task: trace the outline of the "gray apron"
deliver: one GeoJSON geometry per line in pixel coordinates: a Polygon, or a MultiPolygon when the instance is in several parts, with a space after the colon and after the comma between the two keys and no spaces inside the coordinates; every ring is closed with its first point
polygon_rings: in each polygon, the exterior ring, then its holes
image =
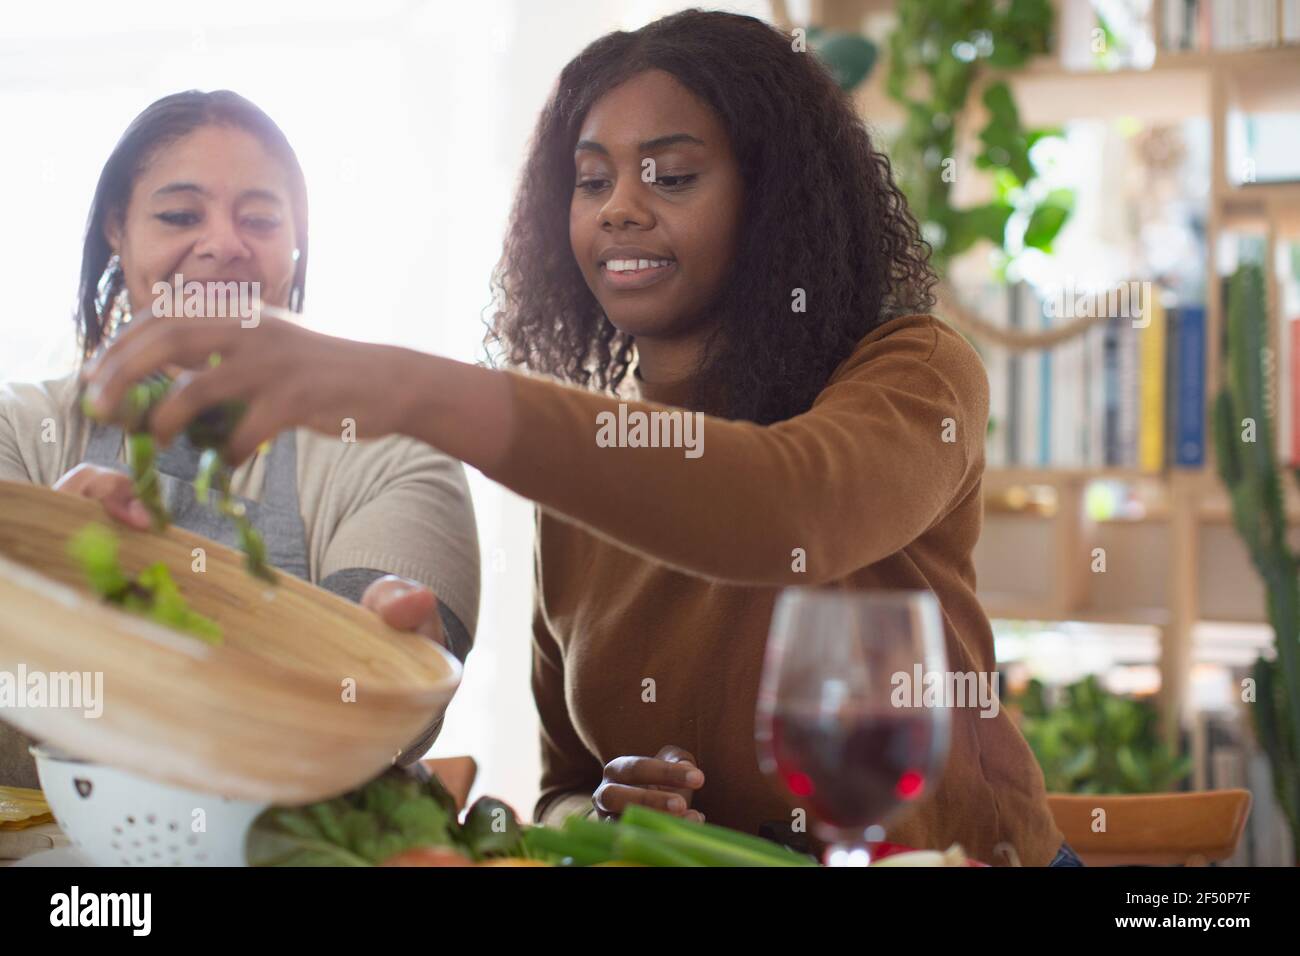
{"type": "MultiPolygon", "coordinates": [[[[268,564],[306,580],[309,574],[305,526],[300,515],[297,482],[296,432],[291,429],[280,434],[273,443],[265,465],[262,501],[258,502],[235,496],[242,503],[253,526],[260,532],[266,545],[268,564]]],[[[237,549],[239,540],[233,522],[208,505],[197,502],[192,484],[201,454],[182,433],[157,458],[161,495],[177,526],[237,549]]],[[[32,740],[11,726],[0,724],[0,784],[35,788],[39,786],[34,760],[26,751],[32,740]]],[[[118,471],[126,470],[119,458],[125,444],[121,428],[94,424],[83,461],[118,471]]]]}
{"type": "MultiPolygon", "coordinates": [[[[296,432],[290,429],[280,434],[273,442],[265,466],[262,501],[258,502],[234,496],[244,507],[251,523],[261,534],[266,545],[269,565],[308,580],[308,564],[305,527],[300,514],[297,482],[296,432]]],[[[234,522],[217,512],[212,504],[204,505],[197,501],[193,486],[202,450],[194,447],[182,432],[157,458],[161,495],[176,525],[233,548],[239,547],[234,522]]],[[[85,462],[122,471],[120,459],[124,438],[121,428],[94,424],[87,448],[85,462]]]]}

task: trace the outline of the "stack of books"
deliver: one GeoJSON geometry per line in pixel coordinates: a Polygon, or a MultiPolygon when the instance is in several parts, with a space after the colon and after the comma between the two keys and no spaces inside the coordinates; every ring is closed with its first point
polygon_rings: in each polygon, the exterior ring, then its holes
{"type": "Polygon", "coordinates": [[[1166,51],[1184,51],[1237,50],[1300,42],[1300,0],[1285,0],[1279,5],[1276,0],[1162,0],[1157,28],[1160,48],[1166,51]]]}
{"type": "Polygon", "coordinates": [[[990,382],[990,424],[986,450],[987,467],[1082,469],[1112,468],[1157,473],[1171,467],[1200,468],[1205,462],[1206,421],[1205,362],[1205,308],[1202,302],[1178,302],[1169,292],[1151,283],[1134,281],[1103,293],[1066,291],[1046,298],[1027,284],[1019,283],[1000,290],[1009,327],[1040,330],[1093,315],[1105,317],[1082,333],[1051,348],[1016,352],[993,344],[982,347],[990,382]]]}

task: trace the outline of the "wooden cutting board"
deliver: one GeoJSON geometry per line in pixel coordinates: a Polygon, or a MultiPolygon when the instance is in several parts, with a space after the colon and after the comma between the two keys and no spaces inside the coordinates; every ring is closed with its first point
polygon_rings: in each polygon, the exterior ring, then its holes
{"type": "Polygon", "coordinates": [[[34,737],[72,755],[142,773],[153,778],[226,797],[288,804],[311,802],[349,790],[382,771],[445,710],[460,679],[461,665],[450,653],[425,637],[399,632],[352,603],[283,572],[273,587],[246,574],[242,554],[174,526],[162,534],[135,531],[107,519],[98,503],[32,485],[0,482],[0,673],[102,673],[102,714],[91,718],[83,708],[5,707],[0,716],[34,737]],[[128,575],[163,560],[190,606],[220,624],[224,642],[218,647],[103,603],[89,588],[65,545],[74,533],[94,521],[110,527],[120,540],[120,560],[128,575]],[[206,570],[193,571],[196,548],[205,550],[206,570]]]}

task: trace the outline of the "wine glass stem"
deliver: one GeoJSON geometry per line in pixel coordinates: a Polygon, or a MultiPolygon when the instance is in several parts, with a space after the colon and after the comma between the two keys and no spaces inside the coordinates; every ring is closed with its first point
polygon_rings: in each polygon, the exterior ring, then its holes
{"type": "Polygon", "coordinates": [[[832,843],[827,847],[824,857],[825,864],[829,866],[843,866],[864,867],[869,865],[871,857],[868,845],[863,841],[845,841],[832,843]]]}

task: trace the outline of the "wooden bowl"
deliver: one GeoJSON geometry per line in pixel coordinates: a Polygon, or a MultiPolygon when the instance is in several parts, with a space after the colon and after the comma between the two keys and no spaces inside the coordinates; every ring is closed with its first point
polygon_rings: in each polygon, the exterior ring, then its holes
{"type": "Polygon", "coordinates": [[[0,672],[54,674],[102,674],[102,714],[85,707],[5,707],[4,720],[72,755],[116,766],[176,785],[229,798],[289,804],[310,802],[346,792],[382,771],[444,711],[460,680],[461,665],[448,651],[425,637],[396,631],[359,606],[283,572],[274,588],[247,575],[240,553],[174,526],[164,533],[138,532],[110,521],[96,502],[32,485],[0,482],[0,672]],[[225,635],[218,647],[106,604],[92,592],[65,545],[78,530],[95,521],[112,527],[120,542],[119,559],[129,575],[162,560],[192,608],[219,623],[225,635]],[[206,570],[193,571],[195,548],[206,551],[206,570]]]}

